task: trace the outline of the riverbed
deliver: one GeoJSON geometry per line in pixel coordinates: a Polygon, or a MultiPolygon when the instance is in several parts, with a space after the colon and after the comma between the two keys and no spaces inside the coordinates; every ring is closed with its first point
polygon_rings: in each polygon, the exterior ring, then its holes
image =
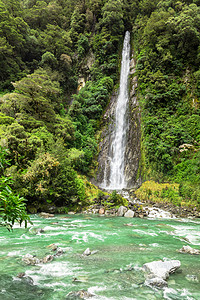
{"type": "Polygon", "coordinates": [[[200,219],[149,219],[114,217],[108,217],[96,215],[57,215],[52,218],[45,219],[37,215],[32,215],[31,220],[33,224],[26,229],[17,225],[11,233],[4,228],[0,228],[0,299],[5,300],[19,299],[24,300],[42,299],[47,300],[64,300],[69,292],[73,291],[86,290],[95,296],[91,299],[114,299],[118,300],[138,299],[153,300],[159,299],[196,300],[200,299],[200,255],[181,254],[177,251],[185,245],[189,245],[193,248],[200,250],[200,219]],[[180,270],[170,276],[168,280],[168,287],[161,289],[152,288],[145,285],[145,274],[142,268],[143,264],[157,260],[180,260],[181,264],[180,270]],[[54,244],[64,250],[63,254],[55,257],[51,262],[45,264],[27,265],[21,260],[28,253],[40,259],[50,254],[54,256],[54,252],[49,245],[54,244]],[[88,247],[94,254],[87,256],[83,254],[88,247]],[[17,277],[19,273],[25,273],[21,279],[17,277]]]}

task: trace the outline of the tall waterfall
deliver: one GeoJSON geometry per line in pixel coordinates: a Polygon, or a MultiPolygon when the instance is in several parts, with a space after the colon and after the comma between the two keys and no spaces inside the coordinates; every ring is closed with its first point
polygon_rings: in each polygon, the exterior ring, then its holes
{"type": "MultiPolygon", "coordinates": [[[[127,31],[125,35],[122,54],[121,68],[120,77],[120,83],[119,94],[117,99],[115,115],[115,128],[112,135],[110,157],[109,156],[110,171],[108,183],[104,182],[104,187],[107,189],[121,189],[126,187],[126,183],[124,171],[125,167],[125,155],[126,139],[126,135],[128,127],[127,112],[129,96],[128,85],[128,80],[130,69],[130,33],[127,31]]],[[[105,173],[103,177],[107,176],[105,173]]]]}

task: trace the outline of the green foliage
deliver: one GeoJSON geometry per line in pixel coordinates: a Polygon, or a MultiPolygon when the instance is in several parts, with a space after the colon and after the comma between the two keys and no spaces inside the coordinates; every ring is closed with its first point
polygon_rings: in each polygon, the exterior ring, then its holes
{"type": "Polygon", "coordinates": [[[0,216],[2,221],[0,221],[0,226],[5,226],[8,230],[12,229],[13,226],[15,222],[19,222],[19,223],[21,227],[22,222],[25,222],[25,227],[27,227],[27,222],[31,220],[30,219],[26,212],[26,207],[25,202],[26,200],[18,194],[13,191],[11,187],[12,183],[12,178],[3,176],[2,174],[4,173],[4,169],[9,163],[6,157],[7,151],[5,148],[0,147],[0,170],[1,174],[0,181],[0,216]]]}
{"type": "Polygon", "coordinates": [[[179,195],[185,199],[189,202],[196,205],[196,206],[200,207],[200,190],[199,185],[191,184],[191,182],[183,181],[185,182],[180,183],[179,190],[179,195]]]}
{"type": "Polygon", "coordinates": [[[136,192],[137,197],[143,201],[147,201],[166,203],[170,203],[176,205],[176,206],[180,206],[185,203],[182,198],[179,192],[179,185],[177,184],[163,183],[157,183],[153,181],[145,181],[142,185],[136,192]]]}
{"type": "MultiPolygon", "coordinates": [[[[0,89],[4,89],[0,101],[0,143],[7,146],[11,167],[5,167],[5,172],[13,174],[13,186],[28,196],[29,201],[35,201],[39,195],[40,201],[63,204],[81,205],[86,201],[84,188],[78,172],[89,174],[92,168],[92,163],[97,152],[96,132],[100,129],[102,115],[107,105],[114,86],[118,82],[120,54],[125,30],[132,31],[133,46],[137,64],[136,69],[138,81],[137,96],[140,101],[142,118],[142,150],[144,173],[148,176],[180,182],[194,182],[194,195],[199,182],[198,167],[200,136],[200,108],[199,104],[200,88],[200,73],[199,69],[200,55],[200,14],[199,1],[177,1],[117,0],[113,1],[93,0],[82,1],[68,0],[45,0],[41,1],[27,0],[0,0],[0,89]],[[87,81],[86,86],[77,93],[77,79],[83,75],[87,81]],[[37,182],[32,182],[30,176],[25,180],[25,174],[36,173],[35,163],[40,171],[37,182]],[[44,193],[36,189],[41,180],[44,193]],[[46,181],[42,175],[45,170],[50,174],[46,181]],[[50,170],[50,162],[59,164],[50,170]],[[44,158],[44,166],[39,158],[44,158]]],[[[167,197],[171,198],[169,189],[167,197]]]]}
{"type": "Polygon", "coordinates": [[[39,157],[35,159],[27,169],[26,173],[22,175],[22,179],[24,183],[23,193],[25,194],[28,199],[32,202],[38,199],[40,200],[40,203],[51,200],[59,206],[66,205],[70,203],[70,197],[77,197],[77,200],[80,194],[82,198],[80,182],[77,179],[75,171],[72,168],[67,162],[60,162],[56,157],[49,153],[42,153],[39,157]]]}
{"type": "Polygon", "coordinates": [[[89,41],[87,37],[82,34],[81,34],[79,39],[78,42],[78,54],[80,58],[83,58],[86,53],[88,52],[89,48],[89,41]]]}
{"type": "Polygon", "coordinates": [[[103,26],[113,35],[116,36],[114,35],[122,34],[124,30],[123,18],[123,14],[122,3],[120,0],[108,0],[110,1],[106,2],[102,9],[103,17],[100,23],[103,26]]]}
{"type": "MultiPolygon", "coordinates": [[[[137,53],[138,96],[142,109],[142,145],[146,178],[152,178],[162,180],[172,180],[179,183],[186,182],[186,186],[190,184],[193,188],[194,195],[198,194],[198,185],[200,184],[198,160],[199,162],[199,118],[200,116],[198,96],[199,98],[199,52],[200,42],[199,27],[200,13],[199,6],[189,1],[181,1],[177,2],[169,1],[140,1],[139,5],[141,14],[138,14],[134,27],[135,53],[137,53]]],[[[171,189],[163,190],[162,196],[168,198],[173,203],[179,205],[180,201],[171,189]]],[[[181,187],[182,192],[181,197],[185,197],[185,201],[189,203],[190,199],[184,196],[184,188],[181,187]]],[[[152,194],[147,196],[151,198],[152,194]]]]}
{"type": "Polygon", "coordinates": [[[128,203],[127,199],[123,198],[119,193],[118,195],[115,189],[111,194],[107,201],[106,200],[104,204],[108,207],[110,208],[114,207],[118,207],[122,205],[127,207],[128,203]]]}

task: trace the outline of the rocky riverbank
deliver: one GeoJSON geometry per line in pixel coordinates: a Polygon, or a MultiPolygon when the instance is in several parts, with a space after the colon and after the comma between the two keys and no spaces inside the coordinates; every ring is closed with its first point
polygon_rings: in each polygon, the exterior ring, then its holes
{"type": "Polygon", "coordinates": [[[92,205],[87,209],[83,211],[83,213],[92,214],[97,214],[109,216],[113,216],[136,217],[143,218],[147,217],[152,218],[156,217],[165,218],[172,218],[176,217],[187,218],[200,218],[200,212],[196,208],[184,207],[179,207],[172,204],[166,203],[161,203],[149,202],[141,203],[139,199],[135,198],[133,201],[129,200],[127,207],[123,206],[116,208],[108,208],[107,206],[97,203],[92,205]]]}
{"type": "MultiPolygon", "coordinates": [[[[123,216],[127,217],[152,218],[156,217],[161,218],[172,218],[176,217],[187,218],[200,218],[200,211],[195,207],[181,207],[168,203],[161,203],[150,201],[142,202],[134,196],[131,196],[131,201],[127,195],[127,205],[120,205],[125,208],[119,210],[120,206],[116,206],[114,202],[109,195],[104,195],[101,200],[93,199],[94,203],[86,208],[81,209],[77,212],[81,213],[106,215],[107,216],[123,216]]],[[[37,208],[32,209],[32,207],[28,207],[28,211],[33,214],[43,211],[47,213],[53,214],[66,213],[67,207],[57,207],[49,204],[41,206],[38,212],[37,208]]]]}

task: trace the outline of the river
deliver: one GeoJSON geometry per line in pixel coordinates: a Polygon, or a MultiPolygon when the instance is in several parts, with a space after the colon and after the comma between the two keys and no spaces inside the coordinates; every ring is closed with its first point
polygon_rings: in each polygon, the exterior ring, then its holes
{"type": "Polygon", "coordinates": [[[200,220],[162,219],[147,219],[115,217],[105,217],[94,215],[57,215],[53,218],[45,219],[34,214],[31,218],[33,224],[26,229],[16,226],[12,232],[8,232],[5,228],[0,228],[0,268],[1,272],[0,279],[0,299],[5,300],[19,299],[24,300],[43,299],[48,300],[67,299],[66,296],[69,292],[84,289],[95,295],[92,299],[146,299],[150,300],[159,299],[200,299],[200,264],[198,255],[181,254],[176,251],[184,245],[189,245],[196,249],[200,249],[200,220]],[[176,259],[181,261],[181,270],[171,275],[168,280],[168,288],[157,290],[144,285],[144,273],[141,268],[144,263],[162,259],[176,259]],[[25,265],[22,261],[23,256],[28,253],[41,258],[49,254],[54,254],[48,246],[53,243],[65,250],[64,254],[45,264],[25,265]],[[95,254],[87,256],[81,255],[88,247],[92,250],[99,250],[95,254]],[[16,276],[21,272],[25,272],[25,276],[21,279],[16,276]],[[42,228],[44,232],[37,232],[37,228],[42,228]],[[127,222],[131,226],[126,226],[127,222]]]}

